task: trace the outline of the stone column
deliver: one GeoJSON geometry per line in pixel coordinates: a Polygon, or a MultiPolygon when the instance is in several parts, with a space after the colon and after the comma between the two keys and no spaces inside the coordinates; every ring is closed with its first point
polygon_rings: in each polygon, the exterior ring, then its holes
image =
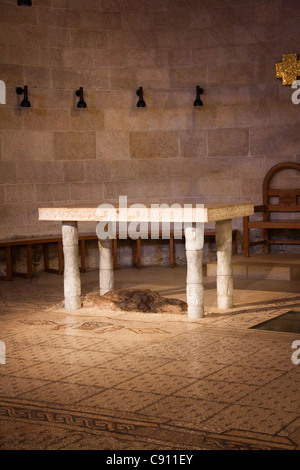
{"type": "Polygon", "coordinates": [[[232,254],[232,223],[231,219],[218,221],[216,223],[216,237],[217,259],[217,286],[218,308],[223,309],[233,308],[233,281],[232,262],[231,258],[232,254]]]}
{"type": "Polygon", "coordinates": [[[192,319],[202,318],[204,314],[203,297],[203,280],[202,263],[203,257],[204,235],[204,223],[200,227],[194,228],[190,227],[185,229],[185,243],[187,263],[187,284],[186,289],[188,309],[188,317],[192,319]]]}
{"type": "Polygon", "coordinates": [[[64,222],[63,220],[62,225],[63,251],[64,253],[64,305],[66,309],[81,309],[81,284],[78,260],[78,231],[77,222],[64,222]]]}
{"type": "Polygon", "coordinates": [[[114,288],[114,282],[113,259],[113,252],[112,248],[113,244],[111,239],[102,240],[98,238],[98,243],[100,256],[99,269],[99,275],[100,295],[103,295],[114,288]]]}

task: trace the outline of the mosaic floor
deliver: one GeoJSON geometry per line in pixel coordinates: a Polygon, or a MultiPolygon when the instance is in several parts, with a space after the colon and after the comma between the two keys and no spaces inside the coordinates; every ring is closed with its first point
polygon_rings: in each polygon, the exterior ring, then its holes
{"type": "MultiPolygon", "coordinates": [[[[252,326],[291,310],[300,309],[299,283],[288,282],[235,280],[234,309],[223,312],[216,310],[215,279],[205,278],[206,315],[202,320],[190,321],[185,315],[128,313],[105,311],[89,308],[73,311],[62,309],[63,281],[61,276],[42,273],[29,280],[19,278],[0,284],[0,339],[6,348],[6,364],[0,364],[0,449],[123,450],[281,449],[288,450],[300,449],[300,366],[292,362],[292,343],[300,338],[298,334],[254,330],[252,326]]],[[[167,296],[185,299],[185,268],[149,268],[138,271],[128,268],[116,271],[117,287],[147,286],[167,296]]],[[[83,294],[98,290],[97,270],[82,274],[83,294]]]]}

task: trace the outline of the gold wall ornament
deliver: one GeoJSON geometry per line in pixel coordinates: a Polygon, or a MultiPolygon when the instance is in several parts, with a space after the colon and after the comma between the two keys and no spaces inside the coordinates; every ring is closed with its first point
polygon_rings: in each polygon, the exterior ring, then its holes
{"type": "Polygon", "coordinates": [[[292,85],[293,82],[296,81],[298,76],[300,77],[300,61],[297,60],[297,53],[283,55],[283,61],[276,64],[276,78],[282,78],[282,85],[292,85]]]}

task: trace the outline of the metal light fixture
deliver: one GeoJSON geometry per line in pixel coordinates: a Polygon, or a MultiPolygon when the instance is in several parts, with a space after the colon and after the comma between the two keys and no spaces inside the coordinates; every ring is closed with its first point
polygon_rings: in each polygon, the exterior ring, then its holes
{"type": "Polygon", "coordinates": [[[28,99],[28,86],[24,86],[24,88],[18,87],[16,89],[16,93],[20,95],[24,93],[24,97],[20,104],[21,107],[26,108],[30,108],[31,106],[31,105],[28,99]]]}
{"type": "Polygon", "coordinates": [[[203,89],[199,86],[197,86],[196,89],[196,98],[194,102],[194,106],[203,106],[203,103],[200,97],[201,94],[203,94],[203,89]]]}
{"type": "Polygon", "coordinates": [[[141,87],[140,86],[136,92],[137,96],[139,96],[139,99],[137,103],[137,107],[141,108],[142,107],[146,107],[146,104],[143,98],[143,88],[141,87]]]}
{"type": "Polygon", "coordinates": [[[17,4],[19,5],[23,5],[32,6],[32,4],[31,0],[18,0],[17,4]]]}
{"type": "Polygon", "coordinates": [[[81,109],[88,107],[87,106],[87,105],[83,98],[83,87],[80,87],[75,93],[78,98],[79,96],[79,102],[78,100],[77,107],[81,109]]]}

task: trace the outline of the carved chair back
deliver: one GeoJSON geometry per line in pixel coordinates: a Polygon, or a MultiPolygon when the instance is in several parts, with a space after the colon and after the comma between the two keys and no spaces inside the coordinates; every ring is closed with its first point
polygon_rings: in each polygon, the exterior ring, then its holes
{"type": "Polygon", "coordinates": [[[291,169],[295,170],[300,172],[300,168],[300,164],[292,162],[286,162],[284,163],[280,163],[274,166],[269,170],[264,179],[263,186],[263,203],[266,208],[266,215],[265,219],[269,220],[271,212],[300,212],[300,178],[299,179],[299,188],[295,189],[286,188],[275,189],[271,188],[271,181],[275,174],[282,170],[291,169]]]}

